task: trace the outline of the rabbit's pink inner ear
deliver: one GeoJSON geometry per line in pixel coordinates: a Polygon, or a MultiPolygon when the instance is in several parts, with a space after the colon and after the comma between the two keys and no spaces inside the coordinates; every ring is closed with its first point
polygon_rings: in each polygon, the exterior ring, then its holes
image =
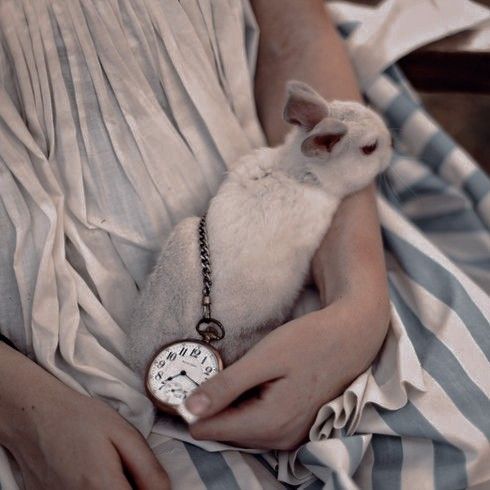
{"type": "Polygon", "coordinates": [[[336,144],[344,137],[345,133],[334,133],[328,134],[318,134],[310,136],[304,140],[301,147],[302,153],[306,156],[319,156],[326,153],[330,153],[336,144]]]}
{"type": "Polygon", "coordinates": [[[319,147],[324,148],[327,152],[331,152],[334,146],[343,138],[344,134],[322,134],[324,135],[319,135],[314,138],[314,143],[319,147]]]}
{"type": "Polygon", "coordinates": [[[321,99],[317,100],[313,97],[307,95],[303,96],[300,94],[291,94],[289,97],[284,110],[284,120],[289,123],[300,126],[306,131],[310,131],[323,119],[328,116],[328,110],[325,103],[321,99]]]}

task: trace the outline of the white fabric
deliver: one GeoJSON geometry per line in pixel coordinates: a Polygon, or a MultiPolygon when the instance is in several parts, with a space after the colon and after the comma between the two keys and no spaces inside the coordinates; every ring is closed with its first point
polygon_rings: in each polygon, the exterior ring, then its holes
{"type": "Polygon", "coordinates": [[[265,142],[255,112],[252,81],[257,35],[249,3],[229,0],[186,0],[101,2],[93,0],[5,0],[0,3],[0,263],[1,331],[40,365],[77,390],[106,400],[145,434],[149,434],[153,420],[149,401],[139,390],[139,382],[124,363],[125,327],[136,295],[171,228],[185,216],[202,214],[227,169],[237,158],[265,142]]]}

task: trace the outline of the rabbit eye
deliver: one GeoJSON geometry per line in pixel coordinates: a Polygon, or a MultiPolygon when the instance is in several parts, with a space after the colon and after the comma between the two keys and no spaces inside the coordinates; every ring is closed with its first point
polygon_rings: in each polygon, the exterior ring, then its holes
{"type": "Polygon", "coordinates": [[[363,146],[361,149],[361,150],[365,155],[369,155],[373,153],[377,148],[378,144],[377,140],[376,142],[372,143],[374,144],[363,146]]]}

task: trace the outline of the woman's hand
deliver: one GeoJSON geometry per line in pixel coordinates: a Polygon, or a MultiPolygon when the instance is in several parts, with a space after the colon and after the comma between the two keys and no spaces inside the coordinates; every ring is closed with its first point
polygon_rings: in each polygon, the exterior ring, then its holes
{"type": "Polygon", "coordinates": [[[269,334],[242,358],[201,386],[187,401],[187,407],[194,413],[204,417],[189,428],[194,438],[227,441],[239,446],[269,449],[291,449],[299,445],[306,437],[320,407],[338,395],[358,374],[366,369],[376,354],[385,334],[388,321],[387,303],[369,300],[369,296],[357,297],[353,294],[342,297],[323,310],[317,311],[283,325],[269,334]],[[260,388],[256,394],[235,406],[229,406],[233,401],[252,388],[260,388]]]}
{"type": "Polygon", "coordinates": [[[128,489],[163,490],[171,488],[165,472],[142,436],[111,408],[101,402],[78,393],[60,382],[24,356],[1,344],[0,349],[0,372],[3,379],[0,383],[0,441],[13,455],[20,467],[26,490],[85,490],[128,489]]]}
{"type": "Polygon", "coordinates": [[[232,442],[236,445],[268,449],[290,449],[298,445],[307,435],[319,408],[342,392],[344,388],[369,366],[382,344],[388,327],[390,312],[389,299],[380,232],[377,223],[373,189],[368,188],[346,199],[335,215],[330,228],[312,262],[312,274],[326,307],[283,325],[270,333],[241,359],[202,385],[185,403],[190,411],[204,418],[191,426],[191,434],[198,439],[213,439],[232,442]],[[229,406],[233,401],[252,388],[259,388],[258,396],[236,406],[229,406]]]}

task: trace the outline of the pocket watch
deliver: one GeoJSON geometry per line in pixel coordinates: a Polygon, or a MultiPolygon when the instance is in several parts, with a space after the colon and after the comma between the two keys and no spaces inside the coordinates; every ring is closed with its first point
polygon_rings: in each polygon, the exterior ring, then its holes
{"type": "Polygon", "coordinates": [[[219,352],[213,347],[204,341],[190,339],[188,340],[180,340],[166,345],[161,349],[149,364],[146,376],[146,390],[149,397],[158,409],[173,414],[180,413],[177,409],[198,386],[221,370],[223,365],[219,352]]]}
{"type": "Polygon", "coordinates": [[[189,423],[197,419],[185,408],[184,401],[197,387],[223,369],[223,363],[218,350],[212,346],[211,342],[221,340],[225,334],[222,324],[211,316],[211,303],[210,296],[212,283],[211,278],[211,267],[206,228],[206,214],[201,219],[199,225],[199,243],[203,280],[203,295],[202,300],[203,314],[196,326],[196,330],[202,339],[184,339],[175,341],[160,347],[148,365],[145,377],[145,387],[148,396],[157,409],[172,414],[178,414],[189,423]]]}

